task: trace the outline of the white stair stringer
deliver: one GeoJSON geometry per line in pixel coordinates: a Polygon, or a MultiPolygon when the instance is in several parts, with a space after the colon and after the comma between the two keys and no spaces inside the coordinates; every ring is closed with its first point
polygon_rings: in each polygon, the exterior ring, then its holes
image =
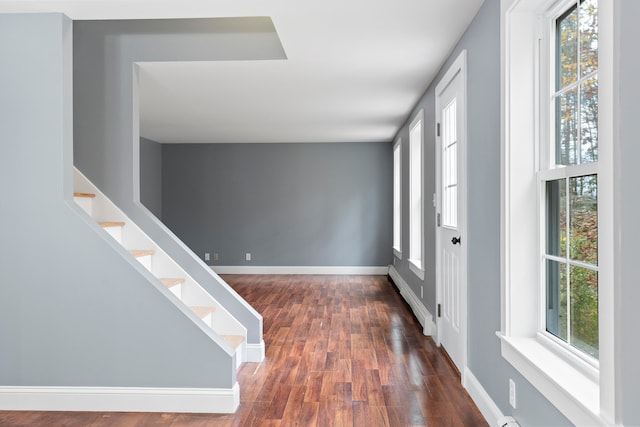
{"type": "MultiPolygon", "coordinates": [[[[74,195],[74,199],[86,213],[99,223],[108,223],[123,222],[124,226],[116,226],[102,227],[105,231],[105,238],[113,238],[129,251],[145,249],[153,251],[153,255],[142,256],[137,259],[159,280],[165,278],[178,278],[182,279],[181,283],[174,285],[169,288],[170,293],[177,297],[175,303],[184,305],[183,310],[190,311],[189,306],[214,307],[208,326],[236,353],[236,365],[246,361],[247,353],[247,329],[207,292],[158,245],[150,238],[129,218],[79,171],[74,168],[74,190],[82,193],[95,194],[95,197],[78,197],[74,195]],[[222,337],[239,336],[245,337],[242,343],[235,349],[222,337]]],[[[166,287],[165,283],[159,283],[159,286],[166,287]]]]}

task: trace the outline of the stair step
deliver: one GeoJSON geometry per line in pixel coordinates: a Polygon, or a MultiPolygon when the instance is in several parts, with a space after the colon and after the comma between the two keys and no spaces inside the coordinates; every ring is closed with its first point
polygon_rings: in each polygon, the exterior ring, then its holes
{"type": "Polygon", "coordinates": [[[93,199],[97,196],[92,193],[74,192],[74,202],[85,212],[90,216],[92,216],[93,204],[93,199]]]}
{"type": "Polygon", "coordinates": [[[130,252],[133,257],[138,258],[146,256],[155,254],[155,250],[131,250],[130,252]]]}
{"type": "Polygon", "coordinates": [[[104,228],[113,227],[123,227],[125,224],[125,222],[117,221],[102,221],[98,223],[100,224],[99,225],[104,228]]]}
{"type": "Polygon", "coordinates": [[[171,288],[178,285],[182,284],[186,281],[185,280],[184,278],[161,278],[160,280],[167,288],[171,288]]]}
{"type": "Polygon", "coordinates": [[[184,278],[160,278],[160,280],[169,291],[174,294],[177,298],[182,299],[182,284],[186,282],[184,278]]]}
{"type": "MultiPolygon", "coordinates": [[[[155,254],[155,250],[150,249],[146,250],[130,250],[131,255],[139,261],[147,270],[152,271],[152,260],[151,255],[155,254]]],[[[119,231],[121,229],[114,229],[119,231]]]]}
{"type": "Polygon", "coordinates": [[[74,197],[91,198],[95,198],[96,196],[95,194],[91,193],[74,192],[74,197]]]}
{"type": "Polygon", "coordinates": [[[238,348],[244,341],[245,337],[241,335],[222,335],[221,338],[231,346],[234,350],[238,348]]]}
{"type": "Polygon", "coordinates": [[[210,306],[190,306],[190,309],[197,315],[202,319],[206,318],[208,315],[212,314],[215,310],[215,308],[210,306]]]}
{"type": "Polygon", "coordinates": [[[102,221],[98,223],[98,224],[119,243],[122,243],[122,231],[125,224],[124,222],[116,221],[102,221]]]}

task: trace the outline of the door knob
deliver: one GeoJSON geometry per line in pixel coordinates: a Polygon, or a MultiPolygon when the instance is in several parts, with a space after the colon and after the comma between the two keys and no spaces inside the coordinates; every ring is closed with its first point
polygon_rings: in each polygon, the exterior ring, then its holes
{"type": "Polygon", "coordinates": [[[453,245],[457,244],[461,244],[461,236],[459,237],[453,237],[451,241],[453,245]]]}

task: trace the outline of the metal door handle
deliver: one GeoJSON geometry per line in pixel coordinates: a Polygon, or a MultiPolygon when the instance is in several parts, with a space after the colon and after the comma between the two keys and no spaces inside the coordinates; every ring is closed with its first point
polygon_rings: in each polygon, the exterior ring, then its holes
{"type": "Polygon", "coordinates": [[[457,244],[461,244],[461,236],[459,237],[453,237],[451,241],[453,245],[457,244]]]}

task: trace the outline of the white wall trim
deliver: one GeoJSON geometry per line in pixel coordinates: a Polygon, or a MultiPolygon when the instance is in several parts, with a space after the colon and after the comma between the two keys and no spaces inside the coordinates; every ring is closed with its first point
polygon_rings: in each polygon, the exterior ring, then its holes
{"type": "Polygon", "coordinates": [[[604,414],[600,413],[598,380],[594,378],[577,368],[576,364],[569,361],[535,338],[509,337],[498,335],[501,340],[501,355],[506,360],[572,423],[579,426],[611,426],[616,424],[604,418],[604,414]]]}
{"type": "Polygon", "coordinates": [[[237,382],[233,387],[228,389],[208,388],[145,388],[123,387],[0,387],[0,410],[61,411],[135,412],[172,412],[195,413],[234,413],[238,407],[240,401],[239,386],[237,382]]]}
{"type": "Polygon", "coordinates": [[[397,271],[394,266],[389,266],[388,273],[400,291],[400,293],[412,309],[415,316],[423,327],[423,334],[426,336],[433,336],[436,332],[436,326],[433,321],[433,317],[431,314],[406,282],[397,271]]]}
{"type": "Polygon", "coordinates": [[[209,266],[218,274],[291,274],[314,275],[386,275],[388,270],[388,266],[209,266]]]}
{"type": "Polygon", "coordinates": [[[257,344],[253,343],[246,343],[247,353],[247,362],[251,362],[260,363],[264,361],[265,357],[265,344],[262,339],[261,342],[257,344]]]}
{"type": "Polygon", "coordinates": [[[468,392],[470,396],[490,426],[500,426],[499,422],[506,419],[504,414],[503,414],[487,392],[468,367],[465,367],[462,379],[462,385],[468,392]]]}

